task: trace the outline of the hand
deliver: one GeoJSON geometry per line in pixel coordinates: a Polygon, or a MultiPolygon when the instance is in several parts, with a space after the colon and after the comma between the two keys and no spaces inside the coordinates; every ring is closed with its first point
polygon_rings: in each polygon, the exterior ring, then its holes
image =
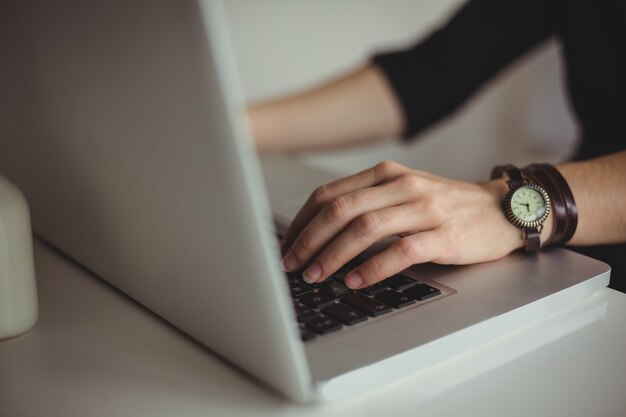
{"type": "Polygon", "coordinates": [[[385,161],[372,168],[318,188],[312,194],[295,218],[282,244],[285,255],[282,262],[285,271],[293,271],[307,267],[302,277],[309,282],[321,282],[375,242],[393,236],[401,237],[388,247],[348,273],[345,284],[354,289],[362,288],[391,276],[414,264],[429,262],[444,264],[468,264],[497,259],[524,245],[519,230],[507,221],[501,209],[501,202],[508,189],[503,179],[480,184],[449,180],[426,172],[412,170],[393,162],[385,161]]]}

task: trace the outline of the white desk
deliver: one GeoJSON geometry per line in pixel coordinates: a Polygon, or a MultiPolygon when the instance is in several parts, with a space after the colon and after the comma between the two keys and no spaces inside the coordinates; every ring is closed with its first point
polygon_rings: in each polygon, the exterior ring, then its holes
{"type": "Polygon", "coordinates": [[[256,383],[122,294],[37,242],[35,247],[40,301],[40,320],[34,329],[21,337],[0,343],[0,417],[134,416],[138,417],[179,416],[404,416],[546,416],[617,417],[626,415],[626,295],[606,288],[579,305],[493,341],[464,355],[439,364],[365,397],[343,403],[300,406],[288,403],[272,392],[256,383]]]}

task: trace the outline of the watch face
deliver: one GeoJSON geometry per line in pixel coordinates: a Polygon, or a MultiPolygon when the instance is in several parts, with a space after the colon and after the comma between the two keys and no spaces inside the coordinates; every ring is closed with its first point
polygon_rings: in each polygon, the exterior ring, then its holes
{"type": "Polygon", "coordinates": [[[520,227],[536,227],[543,223],[549,213],[549,209],[550,205],[549,198],[543,189],[533,184],[527,184],[513,191],[509,198],[505,201],[505,209],[507,216],[511,222],[520,227]]]}
{"type": "Polygon", "coordinates": [[[545,213],[547,206],[545,201],[542,195],[539,191],[529,187],[521,187],[513,193],[511,200],[511,208],[516,217],[523,221],[532,222],[539,220],[545,213]]]}

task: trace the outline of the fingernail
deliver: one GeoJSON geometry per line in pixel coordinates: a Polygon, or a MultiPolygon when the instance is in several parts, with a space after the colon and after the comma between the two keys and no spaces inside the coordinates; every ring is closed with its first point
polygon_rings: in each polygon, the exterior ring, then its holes
{"type": "Polygon", "coordinates": [[[303,276],[304,281],[308,283],[313,283],[317,281],[320,277],[322,273],[321,267],[319,263],[318,262],[314,262],[304,271],[303,276]]]}
{"type": "Polygon", "coordinates": [[[293,252],[289,251],[282,260],[281,263],[282,269],[287,272],[291,272],[297,269],[298,267],[298,261],[293,252]]]}
{"type": "Polygon", "coordinates": [[[363,282],[364,282],[362,277],[358,272],[354,272],[345,278],[345,282],[348,287],[352,289],[356,289],[360,288],[363,284],[363,282]]]}

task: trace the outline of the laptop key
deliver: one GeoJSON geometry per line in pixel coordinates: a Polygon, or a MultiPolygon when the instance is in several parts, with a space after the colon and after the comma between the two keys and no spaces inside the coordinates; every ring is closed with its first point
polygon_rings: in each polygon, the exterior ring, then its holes
{"type": "Polygon", "coordinates": [[[306,327],[315,332],[319,334],[326,334],[341,329],[342,325],[333,319],[329,317],[319,317],[314,319],[313,319],[306,322],[306,327]]]}
{"type": "Polygon", "coordinates": [[[311,340],[317,337],[317,334],[307,328],[301,328],[300,331],[300,335],[302,340],[305,341],[311,340]]]}
{"type": "Polygon", "coordinates": [[[364,312],[370,316],[374,317],[393,311],[390,307],[384,303],[374,299],[368,297],[362,294],[358,293],[350,293],[343,297],[341,301],[364,312]]]}
{"type": "Polygon", "coordinates": [[[424,283],[421,283],[408,289],[403,292],[404,295],[411,297],[419,301],[422,301],[436,296],[441,294],[440,290],[424,283]]]}
{"type": "Polygon", "coordinates": [[[312,293],[309,293],[302,296],[299,300],[302,303],[312,308],[319,309],[329,305],[333,303],[336,297],[326,293],[322,292],[316,292],[312,293]]]}
{"type": "Polygon", "coordinates": [[[336,297],[340,297],[352,291],[342,282],[331,279],[330,279],[320,285],[320,290],[336,297]]]}
{"type": "Polygon", "coordinates": [[[292,298],[296,298],[313,291],[313,287],[307,284],[302,280],[294,280],[289,282],[289,286],[291,293],[292,298]]]}
{"type": "Polygon", "coordinates": [[[363,288],[358,291],[364,294],[370,296],[385,291],[389,288],[388,287],[385,281],[381,281],[364,288],[363,288]]]}
{"type": "Polygon", "coordinates": [[[402,275],[396,275],[390,278],[389,278],[384,281],[388,287],[397,291],[402,291],[418,284],[418,283],[415,279],[402,275]]]}
{"type": "Polygon", "coordinates": [[[380,293],[375,296],[376,299],[385,303],[397,309],[402,308],[415,303],[415,299],[411,297],[397,291],[393,290],[390,290],[380,293]]]}
{"type": "Polygon", "coordinates": [[[367,316],[363,313],[345,304],[339,303],[335,303],[323,309],[321,312],[333,318],[346,325],[351,325],[367,320],[367,316]]]}
{"type": "Polygon", "coordinates": [[[304,272],[300,270],[298,271],[287,272],[286,275],[289,282],[295,281],[302,280],[302,272],[304,272]]]}
{"type": "Polygon", "coordinates": [[[296,315],[298,322],[304,322],[311,319],[319,316],[320,314],[315,310],[305,306],[301,305],[296,305],[295,309],[296,311],[296,315]]]}

